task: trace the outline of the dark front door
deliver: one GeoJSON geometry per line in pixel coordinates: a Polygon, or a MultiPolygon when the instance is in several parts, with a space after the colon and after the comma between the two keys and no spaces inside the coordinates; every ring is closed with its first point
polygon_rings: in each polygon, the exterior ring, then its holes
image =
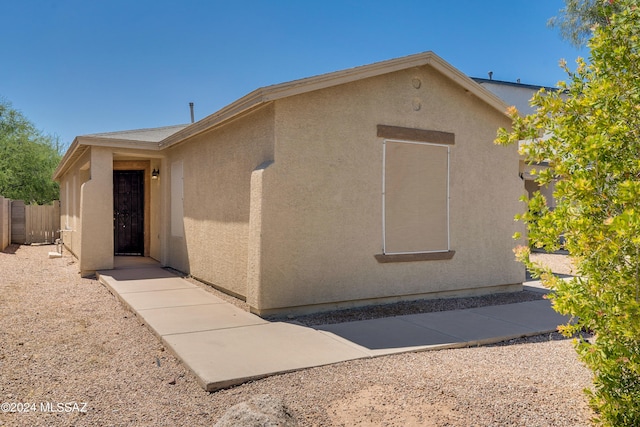
{"type": "Polygon", "coordinates": [[[144,255],[144,171],[135,171],[114,171],[113,176],[114,198],[114,251],[115,255],[144,255]]]}

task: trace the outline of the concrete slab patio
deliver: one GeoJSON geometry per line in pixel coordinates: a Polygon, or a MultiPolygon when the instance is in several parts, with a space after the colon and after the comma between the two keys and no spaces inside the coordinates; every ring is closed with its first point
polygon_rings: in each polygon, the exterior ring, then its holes
{"type": "Polygon", "coordinates": [[[139,316],[173,353],[194,373],[205,390],[212,391],[275,374],[351,360],[404,352],[471,346],[498,342],[519,337],[552,332],[568,320],[554,312],[546,300],[452,311],[418,314],[318,326],[313,328],[287,322],[270,322],[242,310],[151,262],[140,265],[126,263],[124,268],[98,272],[98,278],[135,313],[139,316]]]}

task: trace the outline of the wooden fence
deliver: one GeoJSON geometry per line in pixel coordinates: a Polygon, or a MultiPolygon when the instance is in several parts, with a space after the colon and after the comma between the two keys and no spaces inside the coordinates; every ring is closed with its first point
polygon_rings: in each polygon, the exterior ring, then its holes
{"type": "Polygon", "coordinates": [[[58,237],[58,231],[60,228],[60,205],[58,200],[49,205],[27,205],[22,201],[12,201],[0,197],[0,250],[4,250],[9,243],[25,244],[42,243],[54,243],[58,237]]]}
{"type": "Polygon", "coordinates": [[[0,196],[0,251],[4,250],[11,242],[11,201],[0,196]]]}

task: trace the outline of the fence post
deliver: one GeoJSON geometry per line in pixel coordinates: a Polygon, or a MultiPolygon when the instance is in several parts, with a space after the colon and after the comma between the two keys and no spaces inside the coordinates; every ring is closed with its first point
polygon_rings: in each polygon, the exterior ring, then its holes
{"type": "Polygon", "coordinates": [[[10,200],[0,196],[0,251],[3,251],[11,242],[11,214],[10,207],[11,205],[10,200]]]}

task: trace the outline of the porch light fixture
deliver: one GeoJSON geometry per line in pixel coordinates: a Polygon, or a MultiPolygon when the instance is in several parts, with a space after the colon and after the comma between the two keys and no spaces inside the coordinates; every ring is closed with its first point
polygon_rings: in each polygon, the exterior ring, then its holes
{"type": "Polygon", "coordinates": [[[159,174],[159,170],[157,169],[153,169],[152,174],[152,179],[154,179],[154,180],[158,179],[159,174]]]}

